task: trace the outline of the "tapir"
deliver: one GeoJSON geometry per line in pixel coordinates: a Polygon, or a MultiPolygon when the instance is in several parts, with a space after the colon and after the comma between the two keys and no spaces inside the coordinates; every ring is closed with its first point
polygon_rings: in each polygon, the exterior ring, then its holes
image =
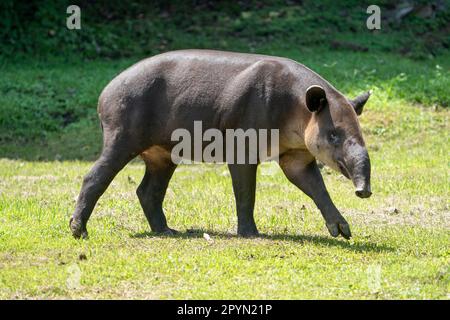
{"type": "MultiPolygon", "coordinates": [[[[152,231],[159,234],[173,234],[178,232],[168,227],[162,205],[169,182],[177,166],[170,155],[175,143],[171,138],[171,134],[177,127],[192,131],[194,121],[201,121],[204,128],[216,128],[222,132],[231,128],[279,129],[278,163],[287,179],[312,199],[320,211],[331,236],[336,237],[340,235],[347,239],[351,237],[350,226],[333,203],[322,178],[318,165],[318,161],[341,173],[353,182],[356,196],[363,198],[371,196],[370,176],[371,168],[369,156],[362,134],[358,119],[371,92],[364,93],[354,99],[348,99],[323,78],[305,66],[291,59],[265,55],[193,49],[168,52],[142,60],[116,76],[103,90],[98,100],[98,112],[103,133],[103,148],[100,156],[83,180],[76,207],[69,224],[74,238],[87,237],[87,222],[98,200],[116,175],[129,162],[140,154],[145,163],[145,174],[136,192],[152,231]]],[[[238,235],[245,237],[258,236],[258,231],[254,218],[255,191],[258,162],[254,163],[228,163],[236,203],[238,235]]]]}

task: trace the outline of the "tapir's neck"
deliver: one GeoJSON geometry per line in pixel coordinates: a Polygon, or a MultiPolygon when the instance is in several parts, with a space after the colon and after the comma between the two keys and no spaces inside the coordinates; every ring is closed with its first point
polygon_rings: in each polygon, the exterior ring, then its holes
{"type": "Polygon", "coordinates": [[[317,85],[321,86],[325,91],[328,99],[346,99],[336,88],[334,88],[331,84],[316,73],[302,64],[296,63],[292,71],[296,74],[297,80],[292,88],[295,103],[292,106],[288,119],[286,119],[284,134],[281,138],[280,145],[281,150],[283,147],[290,148],[306,149],[305,136],[311,121],[313,121],[313,113],[308,110],[305,99],[306,91],[310,86],[317,85]]]}

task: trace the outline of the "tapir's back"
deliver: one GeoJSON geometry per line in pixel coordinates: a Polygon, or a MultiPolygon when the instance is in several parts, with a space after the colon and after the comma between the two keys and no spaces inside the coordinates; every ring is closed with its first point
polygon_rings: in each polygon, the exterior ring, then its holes
{"type": "Polygon", "coordinates": [[[267,123],[268,117],[277,118],[272,107],[288,107],[294,100],[292,87],[296,82],[295,69],[300,65],[289,59],[261,55],[205,50],[181,50],[161,54],[141,61],[127,69],[110,82],[101,94],[99,105],[99,112],[103,118],[132,122],[136,125],[165,127],[166,131],[181,127],[190,129],[194,121],[202,121],[205,128],[229,128],[246,126],[251,127],[256,123],[267,123]],[[107,115],[114,112],[112,116],[107,115]]]}
{"type": "MultiPolygon", "coordinates": [[[[274,73],[282,68],[284,73],[292,72],[293,67],[298,65],[294,61],[284,58],[261,55],[209,50],[180,50],[165,53],[140,61],[123,72],[111,82],[117,85],[123,85],[135,95],[140,88],[143,92],[148,89],[156,79],[165,81],[168,97],[175,99],[184,97],[200,105],[206,104],[210,105],[213,100],[217,100],[219,96],[233,80],[248,68],[261,69],[274,73]],[[264,63],[269,64],[270,70],[264,67],[264,63]]],[[[265,79],[252,78],[247,81],[253,81],[252,85],[265,79]]],[[[272,83],[273,86],[279,85],[286,86],[284,82],[272,83]]],[[[245,76],[236,80],[246,80],[245,76]]],[[[264,74],[265,78],[271,74],[264,74]]]]}

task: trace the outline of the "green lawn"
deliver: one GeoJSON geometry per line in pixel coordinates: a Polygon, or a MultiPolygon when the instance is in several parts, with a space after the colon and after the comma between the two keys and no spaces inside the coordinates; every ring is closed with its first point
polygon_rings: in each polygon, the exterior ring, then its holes
{"type": "Polygon", "coordinates": [[[449,110],[441,106],[448,105],[449,65],[445,58],[418,62],[384,54],[338,53],[326,52],[316,55],[268,48],[266,52],[288,56],[305,63],[318,71],[345,93],[353,95],[366,88],[376,88],[361,120],[373,165],[372,198],[365,200],[356,197],[351,182],[326,168],[322,171],[333,199],[351,225],[353,237],[350,241],[329,236],[319,212],[308,198],[287,181],[275,163],[263,164],[259,170],[255,217],[262,236],[256,239],[243,239],[235,236],[236,220],[230,177],[225,166],[199,165],[178,167],[171,182],[164,206],[170,227],[183,231],[180,236],[162,237],[152,235],[134,192],[145,170],[139,159],[128,165],[116,178],[97,206],[88,225],[91,239],[84,241],[72,239],[68,224],[82,180],[99,151],[101,136],[95,113],[96,99],[101,89],[114,75],[136,60],[123,60],[69,65],[58,63],[3,66],[0,81],[0,281],[0,298],[196,298],[200,299],[229,298],[259,299],[316,298],[428,298],[449,299],[450,280],[449,141],[449,110]],[[212,240],[205,240],[203,233],[209,234],[212,240]]]}

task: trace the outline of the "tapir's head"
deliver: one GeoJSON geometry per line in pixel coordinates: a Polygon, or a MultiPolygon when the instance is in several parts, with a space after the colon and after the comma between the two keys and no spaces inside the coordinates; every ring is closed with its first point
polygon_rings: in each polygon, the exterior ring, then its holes
{"type": "Polygon", "coordinates": [[[356,196],[363,198],[370,197],[371,193],[370,180],[371,169],[369,157],[362,134],[358,119],[358,117],[362,112],[364,105],[372,92],[365,93],[353,100],[349,100],[337,92],[333,91],[328,93],[320,86],[312,86],[307,89],[305,102],[307,107],[312,114],[311,118],[305,130],[305,142],[308,149],[312,155],[325,164],[335,170],[342,173],[346,177],[351,179],[356,188],[356,196]]]}

